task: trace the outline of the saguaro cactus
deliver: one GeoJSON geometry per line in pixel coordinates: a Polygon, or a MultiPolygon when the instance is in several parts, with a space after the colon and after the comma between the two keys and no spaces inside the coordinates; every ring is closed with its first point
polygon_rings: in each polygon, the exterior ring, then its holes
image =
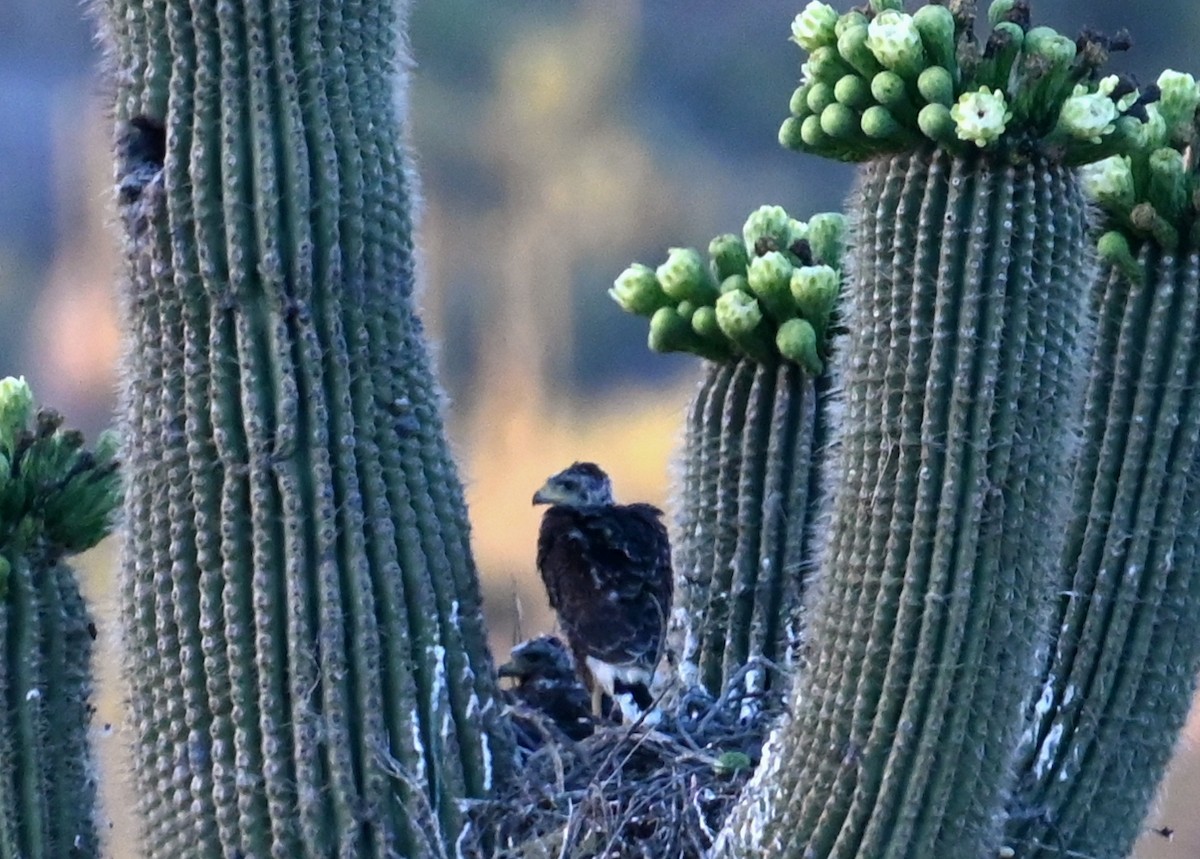
{"type": "Polygon", "coordinates": [[[1200,668],[1200,633],[1195,624],[1200,598],[1196,553],[1200,539],[1200,295],[1200,256],[1195,205],[1195,121],[1200,92],[1193,77],[1168,71],[1159,80],[1161,92],[1136,153],[1102,162],[1089,170],[1090,189],[1102,205],[1108,232],[1099,240],[1104,267],[1092,286],[1092,304],[1100,327],[1091,353],[1081,451],[1074,473],[1073,500],[1051,633],[1020,761],[1020,781],[1010,809],[1009,842],[1020,857],[1077,855],[1118,859],[1129,854],[1186,717],[1200,668]]]}
{"type": "MultiPolygon", "coordinates": [[[[825,386],[832,309],[839,289],[844,222],[840,214],[822,214],[800,223],[776,206],[763,206],[749,217],[741,236],[723,235],[711,241],[707,260],[696,250],[676,249],[657,271],[635,264],[617,279],[611,294],[627,310],[651,317],[650,346],[659,351],[687,350],[706,358],[702,382],[687,412],[674,549],[677,603],[672,622],[672,637],[682,680],[719,694],[731,676],[756,656],[781,660],[797,635],[816,494],[815,456],[823,441],[823,411],[817,395],[825,386]]],[[[757,672],[747,679],[761,690],[766,679],[757,672]]]]}
{"type": "Polygon", "coordinates": [[[66,859],[70,857],[100,857],[100,844],[95,824],[96,775],[88,739],[91,711],[91,645],[96,631],[89,618],[74,571],[62,559],[92,546],[108,532],[110,514],[119,501],[112,440],[106,437],[93,453],[83,449],[80,433],[61,429],[62,417],[44,410],[34,418],[32,394],[23,380],[0,380],[0,649],[0,856],[4,859],[66,859]]]}
{"type": "Polygon", "coordinates": [[[853,233],[845,337],[838,351],[844,410],[828,472],[833,482],[822,588],[813,605],[806,664],[795,691],[794,716],[783,726],[727,830],[722,846],[729,856],[754,848],[771,857],[878,856],[947,857],[997,855],[1034,648],[1061,538],[1080,337],[1089,272],[1081,185],[1069,165],[1118,149],[1136,134],[1138,121],[1120,115],[1134,103],[1117,79],[1092,80],[1104,45],[1090,42],[1077,54],[1075,41],[1029,25],[1026,5],[1003,1],[992,6],[993,33],[981,51],[968,33],[974,22],[969,4],[927,6],[908,16],[891,0],[875,0],[868,11],[839,15],[815,2],[798,17],[793,34],[811,54],[781,137],[784,143],[833,157],[867,161],[850,206],[853,233]]]}
{"type": "Polygon", "coordinates": [[[459,799],[486,794],[509,766],[508,734],[499,720],[462,495],[445,442],[421,327],[413,312],[412,188],[394,109],[401,20],[392,2],[105,0],[105,15],[116,84],[119,192],[127,238],[123,407],[129,483],[121,592],[135,743],[135,765],[148,856],[435,856],[461,829],[459,799]]]}

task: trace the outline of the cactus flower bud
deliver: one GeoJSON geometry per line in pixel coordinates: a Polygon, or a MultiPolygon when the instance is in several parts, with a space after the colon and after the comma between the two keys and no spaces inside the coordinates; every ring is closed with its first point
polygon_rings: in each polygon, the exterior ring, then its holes
{"type": "Polygon", "coordinates": [[[1073,95],[1064,102],[1059,114],[1058,129],[1072,138],[1097,144],[1101,142],[1104,136],[1115,130],[1115,122],[1119,115],[1115,102],[1108,96],[1098,92],[1089,94],[1084,87],[1079,86],[1073,95]]]}
{"type": "Polygon", "coordinates": [[[805,143],[804,128],[807,121],[811,119],[819,123],[819,118],[809,115],[802,120],[795,116],[788,117],[781,125],[778,134],[778,141],[783,148],[791,150],[800,150],[805,143]]]}
{"type": "Polygon", "coordinates": [[[835,268],[840,267],[845,247],[846,220],[843,214],[836,212],[825,212],[813,216],[808,223],[807,238],[816,261],[835,268]]]}
{"type": "Polygon", "coordinates": [[[949,71],[941,66],[931,66],[923,71],[918,78],[917,84],[919,93],[927,103],[940,104],[950,107],[954,102],[954,86],[953,79],[949,71]]]}
{"type": "Polygon", "coordinates": [[[1174,148],[1163,147],[1151,152],[1148,163],[1149,181],[1147,191],[1148,198],[1162,217],[1171,222],[1179,220],[1188,205],[1189,187],[1187,180],[1187,168],[1183,154],[1174,148]]]}
{"type": "Polygon", "coordinates": [[[739,237],[733,234],[725,234],[716,237],[710,243],[708,250],[709,255],[713,262],[716,277],[719,283],[733,275],[746,273],[749,259],[745,244],[739,237]]]}
{"type": "Polygon", "coordinates": [[[1171,70],[1165,70],[1159,76],[1157,84],[1161,92],[1157,103],[1159,112],[1168,127],[1173,128],[1183,125],[1190,125],[1193,121],[1197,106],[1200,102],[1200,95],[1195,78],[1191,75],[1171,70]]]}
{"type": "Polygon", "coordinates": [[[14,449],[17,438],[28,426],[34,412],[34,402],[33,393],[23,377],[7,377],[0,380],[0,447],[11,454],[14,449]]]}
{"type": "Polygon", "coordinates": [[[739,291],[745,292],[749,294],[750,290],[748,280],[745,274],[736,274],[728,277],[721,282],[720,287],[720,293],[723,294],[730,292],[739,291]]]}
{"type": "Polygon", "coordinates": [[[793,273],[789,285],[790,291],[799,314],[811,323],[815,329],[823,331],[837,299],[840,283],[840,277],[834,269],[826,265],[798,267],[793,273]]]}
{"type": "Polygon", "coordinates": [[[751,261],[747,274],[750,289],[770,316],[778,323],[795,316],[795,307],[790,294],[789,285],[794,267],[783,252],[771,251],[763,255],[756,257],[751,261]]]}
{"type": "Polygon", "coordinates": [[[826,4],[812,0],[795,18],[792,23],[792,40],[807,51],[811,52],[821,47],[835,44],[837,39],[835,30],[839,16],[834,8],[826,4]]]}
{"type": "Polygon", "coordinates": [[[708,340],[720,341],[724,336],[717,321],[715,307],[706,305],[697,308],[691,317],[690,323],[696,334],[708,340]]]}
{"type": "Polygon", "coordinates": [[[779,329],[775,337],[776,346],[781,356],[799,365],[814,376],[820,374],[824,368],[817,346],[817,335],[811,323],[804,319],[797,318],[785,322],[779,329]]]}
{"type": "Polygon", "coordinates": [[[697,304],[711,303],[718,291],[710,273],[705,259],[697,250],[690,248],[671,248],[667,260],[656,269],[657,278],[665,294],[675,301],[689,300],[697,304]]]}
{"type": "Polygon", "coordinates": [[[922,108],[918,114],[917,123],[922,133],[930,139],[938,143],[946,144],[956,139],[956,124],[951,114],[951,108],[941,104],[929,104],[922,108]]]}
{"type": "Polygon", "coordinates": [[[900,11],[888,10],[880,13],[868,25],[867,46],[882,66],[897,72],[903,76],[915,78],[925,63],[924,50],[919,32],[912,16],[900,11]]]}
{"type": "Polygon", "coordinates": [[[951,70],[957,69],[956,25],[953,14],[944,5],[924,5],[913,14],[913,22],[920,36],[926,55],[932,64],[951,70]]]}
{"type": "Polygon", "coordinates": [[[747,253],[751,256],[755,255],[755,248],[760,239],[766,239],[773,249],[779,250],[788,246],[792,219],[782,207],[774,205],[763,205],[750,214],[743,227],[743,239],[747,253]]]}
{"type": "Polygon", "coordinates": [[[764,318],[759,303],[753,295],[739,290],[722,294],[715,305],[718,323],[722,331],[730,338],[736,340],[755,331],[764,318]]]}
{"type": "Polygon", "coordinates": [[[985,86],[974,92],[964,93],[950,109],[950,115],[955,124],[955,130],[959,139],[970,142],[982,148],[1000,138],[1012,116],[1001,91],[993,91],[985,86]]]}
{"type": "Polygon", "coordinates": [[[1108,209],[1127,210],[1135,203],[1135,190],[1130,157],[1117,155],[1082,167],[1081,174],[1086,193],[1108,209]]]}
{"type": "Polygon", "coordinates": [[[670,303],[670,299],[663,290],[654,271],[647,266],[635,263],[627,268],[617,277],[608,293],[625,311],[642,316],[651,316],[660,308],[670,303]]]}

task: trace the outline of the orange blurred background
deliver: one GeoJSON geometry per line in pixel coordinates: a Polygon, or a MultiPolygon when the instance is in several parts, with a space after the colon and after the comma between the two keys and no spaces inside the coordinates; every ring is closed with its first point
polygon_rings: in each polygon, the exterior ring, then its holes
{"type": "MultiPolygon", "coordinates": [[[[467,489],[494,650],[503,659],[514,640],[549,630],[552,621],[532,563],[539,514],[528,499],[546,476],[578,458],[598,461],[612,474],[619,499],[669,504],[671,462],[698,367],[692,358],[649,354],[644,323],[620,313],[604,291],[629,261],[660,262],[670,245],[706,246],[711,235],[738,230],[747,213],[761,203],[780,203],[798,217],[839,206],[852,180],[849,169],[778,150],[774,135],[798,72],[800,52],[787,41],[790,19],[803,3],[760,0],[753,5],[675,0],[532,0],[510,5],[473,0],[426,0],[413,6],[411,132],[422,178],[422,302],[449,397],[449,427],[467,489]]],[[[0,20],[0,375],[26,375],[40,397],[93,435],[111,421],[120,346],[115,293],[121,269],[114,226],[105,88],[94,72],[96,58],[72,0],[3,0],[0,20]],[[57,30],[47,8],[76,23],[57,30]]],[[[102,632],[98,729],[112,856],[134,856],[116,652],[115,550],[110,541],[88,555],[81,565],[102,632]]],[[[1200,762],[1186,745],[1150,825],[1175,829],[1173,841],[1149,834],[1138,852],[1140,859],[1200,856],[1200,762]]],[[[1145,76],[1192,51],[1198,29],[1194,5],[1162,1],[1140,4],[1134,33],[1145,76]]],[[[1121,3],[1042,2],[1039,10],[1064,30],[1084,21],[1115,30],[1121,3]]],[[[1189,742],[1200,739],[1200,722],[1194,719],[1189,742]]]]}

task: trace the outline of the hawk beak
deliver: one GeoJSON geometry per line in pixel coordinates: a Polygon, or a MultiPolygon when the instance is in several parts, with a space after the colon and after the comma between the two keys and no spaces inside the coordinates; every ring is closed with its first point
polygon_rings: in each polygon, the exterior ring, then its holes
{"type": "Polygon", "coordinates": [[[520,676],[520,670],[514,661],[510,661],[500,665],[497,669],[498,678],[512,678],[520,676]]]}
{"type": "Polygon", "coordinates": [[[564,499],[564,495],[559,487],[558,487],[551,481],[547,481],[541,488],[534,493],[532,500],[532,505],[545,504],[554,504],[558,503],[564,499]]]}

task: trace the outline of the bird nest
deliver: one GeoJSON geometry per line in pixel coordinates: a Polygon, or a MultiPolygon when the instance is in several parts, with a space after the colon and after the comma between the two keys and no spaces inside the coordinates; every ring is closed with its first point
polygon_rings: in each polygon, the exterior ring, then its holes
{"type": "Polygon", "coordinates": [[[517,711],[513,716],[542,736],[542,744],[522,751],[521,779],[504,796],[471,803],[468,809],[469,826],[461,854],[476,859],[662,859],[699,859],[707,854],[733,805],[760,760],[766,735],[783,709],[781,677],[765,682],[776,666],[756,660],[734,675],[718,700],[697,687],[676,694],[656,725],[598,725],[593,735],[575,743],[533,712],[517,711]]]}

